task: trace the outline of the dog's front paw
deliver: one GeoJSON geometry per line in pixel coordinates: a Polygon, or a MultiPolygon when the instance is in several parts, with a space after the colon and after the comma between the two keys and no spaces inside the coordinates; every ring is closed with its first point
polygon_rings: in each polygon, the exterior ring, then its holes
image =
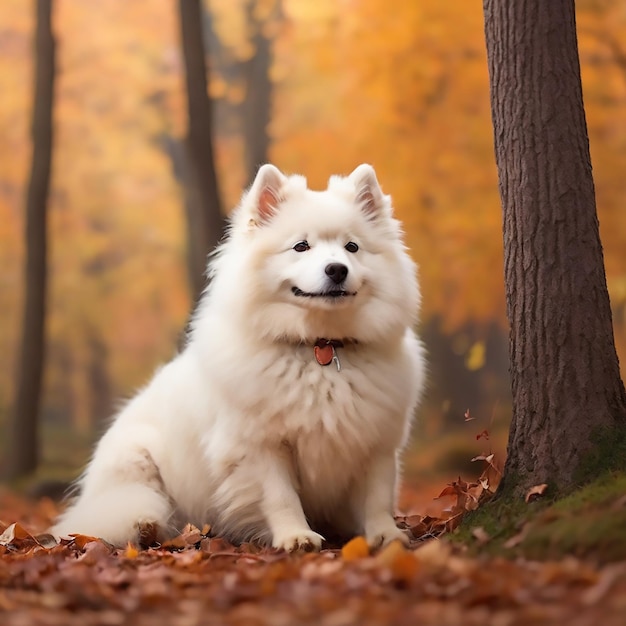
{"type": "Polygon", "coordinates": [[[272,546],[289,552],[302,551],[306,552],[319,551],[324,538],[320,535],[308,529],[293,532],[277,533],[273,536],[272,546]]]}
{"type": "Polygon", "coordinates": [[[371,549],[376,549],[380,547],[385,546],[396,540],[400,541],[403,545],[408,547],[410,541],[407,534],[396,526],[392,517],[382,523],[382,521],[366,529],[366,540],[371,549]]]}

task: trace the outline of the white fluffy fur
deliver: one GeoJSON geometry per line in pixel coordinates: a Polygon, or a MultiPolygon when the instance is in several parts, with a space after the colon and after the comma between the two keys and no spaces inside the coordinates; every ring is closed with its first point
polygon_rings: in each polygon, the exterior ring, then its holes
{"type": "Polygon", "coordinates": [[[253,540],[289,550],[319,548],[325,530],[345,536],[364,534],[372,546],[406,538],[392,520],[400,452],[408,436],[411,419],[423,386],[423,350],[413,331],[420,300],[414,265],[405,251],[399,224],[392,216],[390,198],[382,194],[371,165],[361,165],[348,177],[331,177],[326,191],[310,191],[303,176],[286,177],[271,165],[264,165],[232,218],[229,236],[209,265],[211,282],[198,307],[186,349],[158,371],[149,384],[124,407],[100,441],[80,484],[80,494],[52,528],[57,535],[76,533],[100,536],[117,545],[136,540],[142,524],[156,524],[163,539],[189,521],[198,526],[210,522],[213,532],[236,542],[253,540]],[[342,263],[349,269],[343,290],[356,294],[334,299],[296,296],[291,287],[316,294],[332,287],[324,270],[329,262],[342,263]],[[346,340],[337,351],[342,369],[320,365],[314,358],[313,344],[321,337],[346,340]],[[311,249],[298,253],[292,246],[305,239],[311,249]],[[353,254],[344,248],[352,240],[360,249],[353,254]]]}

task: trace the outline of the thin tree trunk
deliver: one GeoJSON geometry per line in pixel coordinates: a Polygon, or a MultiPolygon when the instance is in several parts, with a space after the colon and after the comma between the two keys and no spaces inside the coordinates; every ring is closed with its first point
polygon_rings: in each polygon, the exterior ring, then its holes
{"type": "Polygon", "coordinates": [[[255,2],[250,1],[246,7],[246,11],[248,23],[253,31],[252,43],[255,53],[246,61],[242,63],[242,67],[246,88],[246,97],[242,107],[247,179],[247,185],[252,184],[259,167],[268,161],[269,146],[270,142],[268,129],[271,116],[271,107],[272,85],[270,78],[270,68],[272,59],[271,48],[271,41],[264,33],[264,24],[256,18],[254,14],[255,2]]]}
{"type": "Polygon", "coordinates": [[[220,240],[224,227],[224,220],[221,209],[212,140],[212,108],[207,89],[207,69],[205,61],[205,49],[202,26],[202,9],[200,0],[179,0],[182,48],[185,62],[188,109],[188,131],[186,141],[186,148],[189,177],[187,209],[189,276],[194,298],[198,297],[204,286],[207,255],[220,240]]]}
{"type": "Polygon", "coordinates": [[[35,82],[32,130],[33,150],[31,171],[26,204],[26,252],[25,303],[20,356],[17,377],[17,390],[15,408],[10,426],[10,440],[8,475],[12,478],[28,474],[36,468],[38,463],[38,422],[45,351],[45,334],[47,243],[46,238],[47,206],[51,169],[53,130],[52,124],[55,44],[52,31],[52,0],[37,0],[36,6],[35,67],[35,82]]]}
{"type": "Polygon", "coordinates": [[[582,93],[573,0],[483,0],[496,154],[503,212],[507,312],[511,328],[510,351],[513,414],[502,490],[515,486],[518,491],[545,481],[563,492],[573,485],[582,459],[591,448],[590,435],[596,428],[626,427],[626,399],[614,343],[611,314],[600,239],[582,93]]]}

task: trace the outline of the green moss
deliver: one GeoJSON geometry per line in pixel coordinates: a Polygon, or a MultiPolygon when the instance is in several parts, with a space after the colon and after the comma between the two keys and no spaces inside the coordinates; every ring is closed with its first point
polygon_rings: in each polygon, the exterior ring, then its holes
{"type": "Polygon", "coordinates": [[[569,495],[555,502],[552,508],[556,511],[564,511],[564,512],[585,510],[594,507],[598,507],[603,509],[614,504],[615,499],[626,495],[626,472],[606,472],[592,482],[580,488],[569,495]]]}
{"type": "Polygon", "coordinates": [[[472,548],[478,548],[482,551],[501,553],[507,554],[504,544],[509,539],[514,536],[541,511],[546,507],[545,503],[540,501],[527,504],[522,499],[507,495],[501,495],[496,499],[489,501],[476,510],[469,513],[465,516],[461,525],[451,537],[452,541],[462,543],[472,548]],[[473,537],[472,533],[475,528],[482,528],[492,540],[485,546],[478,546],[473,537]]]}
{"type": "Polygon", "coordinates": [[[582,485],[607,472],[614,471],[626,471],[626,427],[621,426],[617,427],[597,429],[592,432],[590,438],[593,448],[582,460],[575,474],[574,479],[576,485],[582,485]]]}
{"type": "Polygon", "coordinates": [[[557,501],[541,500],[527,505],[522,499],[509,496],[498,498],[468,515],[453,539],[470,546],[473,551],[495,553],[507,556],[523,556],[536,559],[558,558],[567,555],[585,557],[604,562],[626,558],[626,472],[605,472],[602,476],[557,501]],[[473,538],[472,529],[482,527],[492,539],[487,544],[481,545],[473,538]],[[514,546],[508,540],[517,536],[514,546]]]}
{"type": "Polygon", "coordinates": [[[618,560],[626,558],[626,474],[609,472],[550,506],[532,522],[528,534],[520,546],[526,556],[533,558],[542,558],[567,554],[590,557],[600,561],[618,560]]]}

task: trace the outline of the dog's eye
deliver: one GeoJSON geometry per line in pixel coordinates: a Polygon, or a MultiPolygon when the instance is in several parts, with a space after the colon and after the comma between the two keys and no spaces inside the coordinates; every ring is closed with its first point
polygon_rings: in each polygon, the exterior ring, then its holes
{"type": "Polygon", "coordinates": [[[359,250],[359,246],[354,242],[350,241],[345,246],[345,248],[348,252],[355,253],[359,250]]]}
{"type": "Polygon", "coordinates": [[[302,252],[306,251],[310,249],[310,247],[307,241],[299,241],[301,242],[297,242],[293,247],[293,251],[294,250],[297,252],[302,252]]]}

